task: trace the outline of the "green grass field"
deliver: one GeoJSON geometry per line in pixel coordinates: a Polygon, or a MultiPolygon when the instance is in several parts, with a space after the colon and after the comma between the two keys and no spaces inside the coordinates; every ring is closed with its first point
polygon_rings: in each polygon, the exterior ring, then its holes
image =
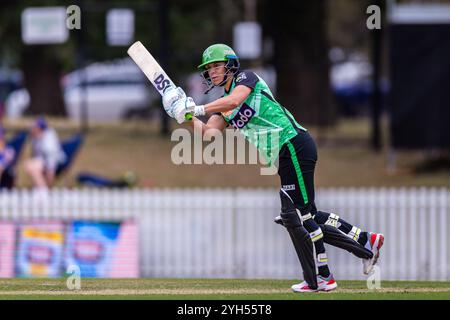
{"type": "Polygon", "coordinates": [[[0,279],[0,299],[19,300],[25,299],[54,300],[79,299],[84,300],[123,300],[127,299],[140,300],[188,300],[195,299],[232,300],[298,300],[302,299],[321,300],[372,300],[376,299],[393,300],[427,299],[438,300],[450,300],[450,282],[406,281],[385,281],[381,283],[381,289],[375,290],[368,290],[364,281],[338,281],[338,287],[335,291],[326,293],[325,292],[304,294],[292,293],[290,287],[297,280],[253,280],[229,279],[81,279],[81,290],[67,290],[65,277],[58,279],[0,279]]]}

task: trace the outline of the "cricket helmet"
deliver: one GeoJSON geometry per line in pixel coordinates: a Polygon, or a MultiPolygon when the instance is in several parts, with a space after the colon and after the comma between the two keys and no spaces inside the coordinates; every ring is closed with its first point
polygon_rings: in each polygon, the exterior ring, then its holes
{"type": "Polygon", "coordinates": [[[204,70],[206,65],[210,63],[217,62],[227,62],[231,60],[238,61],[238,57],[232,48],[227,45],[223,44],[213,44],[206,49],[203,53],[202,58],[202,62],[197,69],[204,70]]]}
{"type": "Polygon", "coordinates": [[[197,68],[202,71],[202,75],[205,81],[208,88],[205,93],[209,92],[214,86],[205,67],[207,65],[214,62],[226,62],[225,66],[226,72],[224,76],[224,80],[217,86],[223,86],[226,82],[229,74],[234,74],[238,71],[240,66],[238,57],[232,48],[227,45],[223,44],[213,44],[206,49],[203,53],[202,58],[202,63],[197,68]]]}

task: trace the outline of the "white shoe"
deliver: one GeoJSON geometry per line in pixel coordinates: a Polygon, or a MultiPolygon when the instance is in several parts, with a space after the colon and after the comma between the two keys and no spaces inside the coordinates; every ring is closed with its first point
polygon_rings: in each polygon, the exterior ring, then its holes
{"type": "Polygon", "coordinates": [[[305,281],[303,281],[303,282],[299,284],[295,284],[291,286],[291,288],[293,291],[294,292],[302,293],[307,292],[314,292],[318,291],[317,289],[313,289],[309,287],[308,283],[305,281]]]}
{"type": "Polygon", "coordinates": [[[370,241],[371,249],[373,256],[371,259],[362,259],[363,261],[363,273],[367,275],[372,271],[374,266],[377,262],[379,257],[381,247],[383,246],[384,240],[384,235],[380,233],[371,233],[369,241],[370,241]]]}
{"type": "Polygon", "coordinates": [[[329,278],[325,278],[321,276],[317,276],[318,287],[317,289],[313,289],[309,287],[308,283],[305,281],[301,282],[303,283],[293,285],[291,288],[294,292],[302,293],[309,292],[327,291],[326,292],[333,290],[337,288],[337,284],[331,274],[329,278]]]}

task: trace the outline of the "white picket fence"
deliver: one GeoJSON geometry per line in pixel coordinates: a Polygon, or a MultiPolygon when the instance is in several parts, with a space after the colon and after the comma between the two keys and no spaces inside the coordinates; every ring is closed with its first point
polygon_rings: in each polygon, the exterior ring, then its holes
{"type": "MultiPolygon", "coordinates": [[[[301,277],[301,271],[286,229],[272,222],[280,209],[278,189],[204,189],[106,190],[88,189],[76,190],[56,189],[51,192],[46,200],[36,196],[26,189],[0,192],[0,221],[35,219],[135,220],[139,225],[140,273],[142,277],[295,278],[301,277]]],[[[339,188],[335,189],[317,189],[316,202],[319,210],[336,213],[349,222],[365,230],[383,232],[386,239],[380,260],[381,278],[387,280],[450,280],[450,236],[447,232],[450,222],[450,188],[339,188]]],[[[361,261],[349,253],[327,245],[330,266],[337,279],[363,279],[361,261]]]]}

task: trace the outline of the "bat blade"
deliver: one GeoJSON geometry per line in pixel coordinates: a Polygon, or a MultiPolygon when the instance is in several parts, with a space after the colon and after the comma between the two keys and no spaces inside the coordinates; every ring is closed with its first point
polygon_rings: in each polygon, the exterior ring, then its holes
{"type": "Polygon", "coordinates": [[[141,42],[138,41],[131,45],[127,51],[128,54],[134,61],[146,76],[161,95],[162,95],[167,88],[171,87],[175,88],[174,84],[159,64],[141,42]]]}
{"type": "MultiPolygon", "coordinates": [[[[168,76],[159,64],[141,42],[138,41],[131,45],[127,51],[128,54],[134,61],[146,76],[161,95],[163,95],[166,90],[171,87],[174,88],[176,87],[172,80],[168,76]]],[[[185,120],[192,120],[192,113],[185,113],[185,120]]]]}

